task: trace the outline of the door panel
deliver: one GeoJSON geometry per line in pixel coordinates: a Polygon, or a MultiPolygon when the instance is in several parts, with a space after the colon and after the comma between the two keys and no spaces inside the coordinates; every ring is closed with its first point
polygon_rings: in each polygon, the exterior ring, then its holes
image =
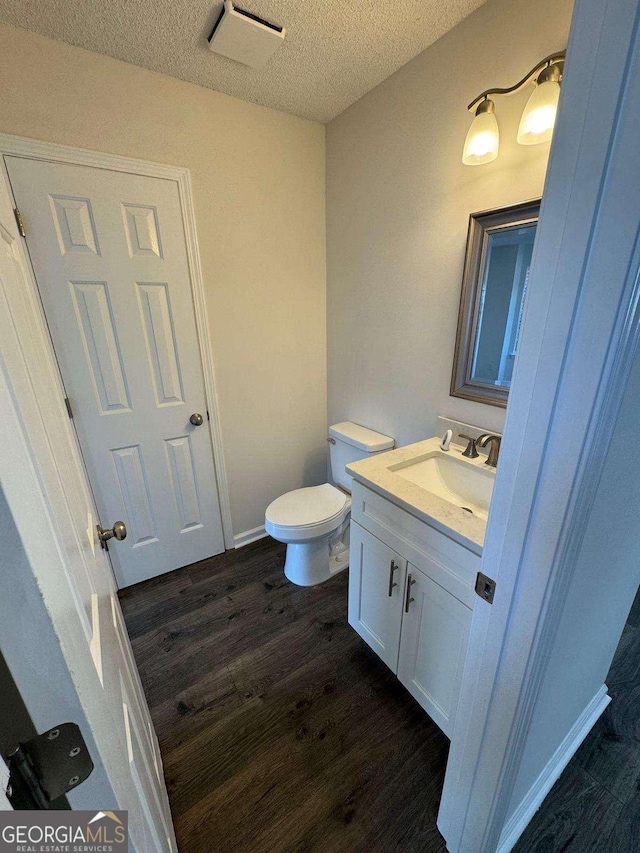
{"type": "MultiPolygon", "coordinates": [[[[176,849],[164,781],[161,772],[151,721],[122,621],[108,557],[97,545],[93,500],[74,436],[64,409],[61,388],[35,289],[25,269],[25,262],[5,185],[0,181],[0,423],[3,440],[0,446],[1,485],[20,540],[24,543],[25,560],[35,582],[43,612],[32,606],[30,634],[45,620],[57,641],[55,654],[48,648],[41,648],[42,659],[61,654],[82,713],[77,719],[98,750],[92,753],[98,771],[105,774],[118,806],[130,812],[131,849],[143,853],[173,853],[176,849]],[[129,733],[122,710],[127,701],[129,733]]],[[[10,648],[18,674],[30,682],[30,695],[38,715],[51,711],[64,719],[73,697],[59,694],[60,685],[43,676],[35,679],[29,674],[35,663],[18,640],[10,648]]],[[[60,243],[69,255],[100,251],[97,241],[92,242],[86,205],[78,205],[59,217],[60,243]]],[[[23,606],[27,572],[7,568],[8,581],[3,598],[3,622],[9,610],[23,606]]]]}
{"type": "Polygon", "coordinates": [[[182,381],[173,330],[174,326],[170,306],[167,283],[156,283],[136,282],[148,359],[150,364],[157,406],[182,404],[184,400],[182,381]]]}
{"type": "Polygon", "coordinates": [[[52,215],[61,255],[65,255],[69,252],[100,254],[91,204],[89,199],[85,199],[52,195],[50,201],[52,215]]]}
{"type": "Polygon", "coordinates": [[[157,794],[157,775],[153,760],[153,754],[149,754],[145,747],[145,732],[141,730],[139,714],[135,712],[131,698],[124,679],[120,679],[120,694],[122,705],[123,724],[126,742],[126,754],[133,783],[142,807],[142,814],[132,816],[138,821],[153,840],[152,850],[162,850],[166,845],[170,832],[167,820],[157,794]]]}
{"type": "MultiPolygon", "coordinates": [[[[95,546],[95,514],[84,476],[72,465],[65,470],[66,490],[62,486],[59,472],[49,464],[48,448],[54,445],[65,459],[75,451],[75,444],[69,442],[69,435],[47,413],[48,396],[38,394],[21,400],[21,416],[35,434],[40,423],[39,440],[32,443],[32,459],[43,487],[48,490],[53,514],[68,514],[76,522],[64,542],[64,556],[68,569],[65,578],[66,587],[81,629],[84,643],[90,654],[94,672],[102,685],[103,679],[99,600],[111,580],[110,569],[95,546]],[[48,430],[43,429],[46,419],[48,430]]],[[[0,305],[3,323],[0,329],[4,346],[2,355],[13,382],[30,387],[34,370],[38,370],[38,378],[45,386],[49,395],[55,387],[57,378],[48,376],[42,366],[50,359],[50,354],[42,340],[43,330],[33,316],[38,307],[28,301],[30,284],[25,275],[16,239],[6,190],[2,187],[0,191],[0,305]]]]}
{"type": "Polygon", "coordinates": [[[6,160],[13,189],[27,230],[27,243],[102,524],[105,528],[122,518],[130,532],[126,540],[109,546],[119,586],[125,586],[222,552],[224,545],[210,435],[206,421],[206,404],[178,187],[175,181],[9,156],[6,160]],[[194,411],[205,415],[205,424],[196,427],[188,420],[194,411]]]}
{"type": "Polygon", "coordinates": [[[122,618],[120,606],[116,595],[112,592],[111,599],[111,611],[113,626],[119,647],[121,658],[126,665],[120,669],[118,674],[119,678],[120,691],[128,707],[140,723],[140,727],[144,734],[141,745],[148,766],[153,768],[156,775],[162,783],[163,777],[157,770],[161,765],[157,740],[147,709],[146,701],[135,662],[131,653],[128,637],[122,618]]]}
{"type": "Polygon", "coordinates": [[[130,546],[134,548],[144,544],[159,541],[156,532],[157,527],[152,508],[147,478],[144,471],[140,445],[118,448],[111,451],[122,503],[128,523],[128,537],[130,546]]]}
{"type": "Polygon", "coordinates": [[[197,480],[191,445],[191,436],[184,435],[174,438],[165,440],[166,451],[168,456],[176,508],[180,522],[180,532],[184,532],[197,527],[202,527],[202,515],[197,485],[197,480]]]}
{"type": "Polygon", "coordinates": [[[406,561],[352,520],[350,536],[350,566],[349,570],[348,619],[350,624],[392,670],[396,673],[402,616],[402,595],[406,566],[406,561]]]}
{"type": "Polygon", "coordinates": [[[466,653],[471,619],[471,610],[410,563],[407,568],[408,576],[413,582],[410,595],[414,599],[403,616],[401,641],[398,664],[398,678],[446,734],[451,738],[466,653]]]}

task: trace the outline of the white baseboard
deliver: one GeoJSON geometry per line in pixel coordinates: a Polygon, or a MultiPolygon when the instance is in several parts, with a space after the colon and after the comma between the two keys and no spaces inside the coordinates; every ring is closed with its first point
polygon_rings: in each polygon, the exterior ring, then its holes
{"type": "Polygon", "coordinates": [[[265,530],[264,525],[262,525],[253,529],[245,531],[237,535],[234,535],[234,547],[237,549],[267,536],[268,535],[265,530]]]}
{"type": "Polygon", "coordinates": [[[607,692],[607,686],[603,685],[583,711],[523,799],[505,826],[501,835],[497,853],[510,853],[516,843],[549,792],[595,723],[611,700],[607,692]]]}

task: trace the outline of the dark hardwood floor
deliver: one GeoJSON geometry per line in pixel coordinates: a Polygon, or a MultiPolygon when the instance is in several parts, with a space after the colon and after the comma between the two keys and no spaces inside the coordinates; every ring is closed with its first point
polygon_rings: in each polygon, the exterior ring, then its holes
{"type": "MultiPolygon", "coordinates": [[[[283,575],[284,546],[267,539],[127,589],[120,594],[123,610],[162,751],[180,853],[263,853],[444,853],[446,847],[435,825],[449,741],[346,622],[347,573],[320,586],[304,590],[289,583],[283,575]]],[[[561,776],[515,848],[514,853],[634,853],[640,852],[640,592],[630,615],[607,680],[612,702],[561,776]]]]}
{"type": "Polygon", "coordinates": [[[638,853],[640,849],[640,591],[636,598],[606,681],[612,701],[573,758],[514,849],[514,853],[623,853],[638,853]]]}
{"type": "Polygon", "coordinates": [[[283,575],[284,546],[268,539],[122,591],[121,603],[161,747],[180,853],[250,853],[254,851],[277,853],[444,853],[446,847],[435,825],[449,741],[347,623],[347,573],[309,590],[291,585],[283,575]]]}

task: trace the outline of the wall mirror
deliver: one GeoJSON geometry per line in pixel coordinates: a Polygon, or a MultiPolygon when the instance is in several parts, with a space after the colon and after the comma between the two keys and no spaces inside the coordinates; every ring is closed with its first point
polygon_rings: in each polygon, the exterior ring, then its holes
{"type": "Polygon", "coordinates": [[[450,395],[506,408],[518,342],[540,205],[540,199],[503,208],[472,214],[470,217],[450,395]]]}

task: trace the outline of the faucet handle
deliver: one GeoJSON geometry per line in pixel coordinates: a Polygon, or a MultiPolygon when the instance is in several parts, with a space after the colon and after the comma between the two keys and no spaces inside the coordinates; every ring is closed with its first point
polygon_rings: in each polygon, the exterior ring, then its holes
{"type": "Polygon", "coordinates": [[[468,441],[467,447],[462,453],[462,455],[468,458],[476,458],[480,455],[477,449],[477,440],[465,434],[459,434],[459,437],[464,439],[468,441]]]}

